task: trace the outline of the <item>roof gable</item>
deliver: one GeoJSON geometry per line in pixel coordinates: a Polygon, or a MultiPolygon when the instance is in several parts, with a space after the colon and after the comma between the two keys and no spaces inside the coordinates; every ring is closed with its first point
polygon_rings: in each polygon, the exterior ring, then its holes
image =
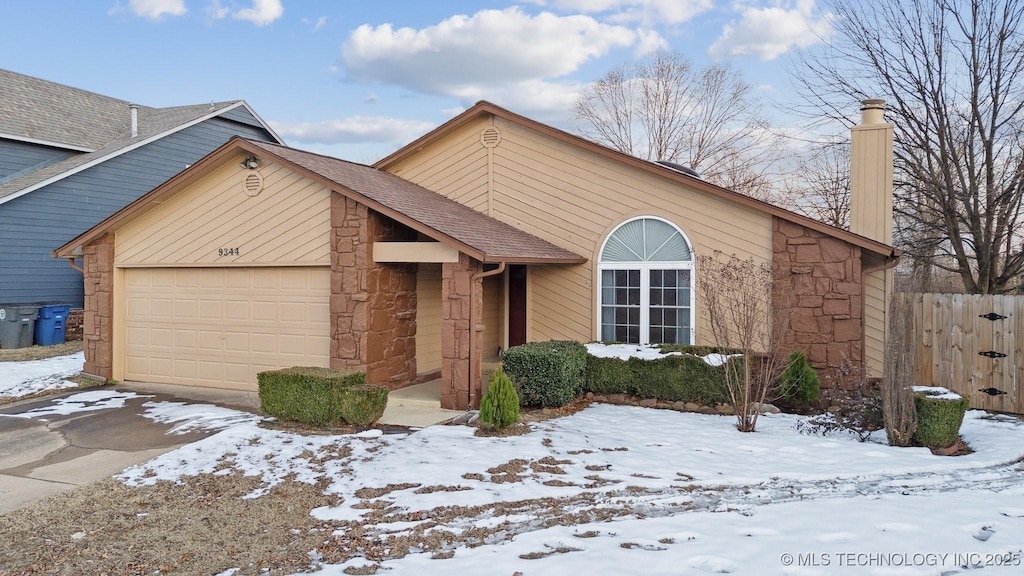
{"type": "Polygon", "coordinates": [[[568,145],[575,146],[597,154],[608,161],[621,163],[687,187],[700,193],[712,195],[723,199],[817,231],[857,246],[878,257],[885,259],[897,256],[901,253],[890,246],[827,224],[713,184],[657,163],[637,158],[517,114],[486,101],[480,101],[476,105],[374,164],[375,169],[387,170],[452,133],[480,118],[494,116],[568,145]]]}

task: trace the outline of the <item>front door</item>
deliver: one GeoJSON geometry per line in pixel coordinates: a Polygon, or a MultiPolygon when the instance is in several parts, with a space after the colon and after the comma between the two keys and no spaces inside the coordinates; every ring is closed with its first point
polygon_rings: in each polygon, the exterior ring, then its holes
{"type": "Polygon", "coordinates": [[[523,265],[512,265],[508,266],[509,289],[508,298],[509,312],[508,327],[509,347],[525,344],[527,340],[527,267],[523,265]]]}

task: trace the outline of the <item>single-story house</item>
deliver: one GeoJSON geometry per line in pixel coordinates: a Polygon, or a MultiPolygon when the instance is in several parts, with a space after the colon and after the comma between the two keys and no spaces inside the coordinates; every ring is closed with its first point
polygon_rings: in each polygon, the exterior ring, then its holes
{"type": "Polygon", "coordinates": [[[283,143],[277,135],[243,100],[161,108],[148,107],[9,71],[0,69],[0,271],[0,305],[37,304],[67,304],[79,309],[83,304],[82,274],[63,262],[49,258],[54,246],[67,242],[236,136],[283,143]]]}
{"type": "Polygon", "coordinates": [[[826,369],[847,362],[880,375],[890,268],[900,254],[891,247],[892,126],[882,123],[882,103],[867,101],[862,125],[854,129],[854,232],[839,229],[709,183],[668,166],[631,157],[483,101],[371,167],[251,139],[236,138],[53,253],[58,258],[84,257],[86,372],[107,378],[253,389],[258,371],[297,364],[366,369],[368,381],[394,388],[441,376],[441,406],[461,410],[479,401],[481,363],[496,361],[500,350],[529,341],[551,340],[709,343],[709,334],[694,297],[701,278],[694,256],[719,251],[772,264],[796,277],[797,304],[790,343],[805,350],[818,368],[826,369]]]}

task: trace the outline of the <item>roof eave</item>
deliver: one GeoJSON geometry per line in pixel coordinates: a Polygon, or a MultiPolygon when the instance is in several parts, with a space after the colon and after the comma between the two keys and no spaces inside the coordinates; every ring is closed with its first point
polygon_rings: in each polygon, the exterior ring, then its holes
{"type": "Polygon", "coordinates": [[[5,139],[32,144],[40,145],[55,148],[72,151],[89,153],[95,151],[95,149],[71,144],[45,140],[6,133],[0,133],[0,139],[5,139]]]}

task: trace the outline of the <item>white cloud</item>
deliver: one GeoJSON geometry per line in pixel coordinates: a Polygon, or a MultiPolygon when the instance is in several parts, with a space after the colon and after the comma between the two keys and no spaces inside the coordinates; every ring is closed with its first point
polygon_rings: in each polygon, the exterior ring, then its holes
{"type": "Polygon", "coordinates": [[[282,16],[284,9],[280,0],[253,0],[253,7],[242,9],[237,11],[232,14],[233,18],[243,20],[249,21],[261,27],[270,24],[282,16]]]}
{"type": "Polygon", "coordinates": [[[536,3],[549,5],[561,11],[598,14],[603,14],[611,22],[639,22],[647,26],[662,24],[681,24],[714,7],[714,0],[551,0],[547,2],[536,0],[536,3]]]}
{"type": "Polygon", "coordinates": [[[214,0],[208,4],[204,11],[208,20],[217,20],[225,18],[230,13],[230,9],[221,5],[220,0],[214,0]]]}
{"type": "Polygon", "coordinates": [[[803,48],[819,43],[830,35],[832,15],[827,12],[816,17],[815,0],[805,0],[785,1],[777,0],[774,6],[766,7],[742,7],[740,21],[725,26],[720,37],[710,47],[707,54],[714,59],[744,56],[755,56],[764,61],[774,60],[794,47],[803,48]]]}
{"type": "Polygon", "coordinates": [[[435,127],[434,123],[417,120],[410,120],[386,117],[353,116],[342,119],[335,119],[316,122],[269,122],[274,130],[286,140],[310,144],[330,144],[375,142],[405,144],[435,127]]]}
{"type": "Polygon", "coordinates": [[[137,16],[149,19],[158,20],[166,15],[175,16],[182,16],[188,12],[183,0],[129,0],[129,9],[137,16]]]}
{"type": "Polygon", "coordinates": [[[315,20],[315,21],[309,18],[302,18],[301,22],[305,24],[313,26],[313,31],[317,31],[321,29],[327,22],[327,16],[321,16],[315,20]]]}
{"type": "Polygon", "coordinates": [[[639,37],[639,41],[634,51],[637,56],[643,56],[664,49],[670,49],[670,44],[660,34],[655,31],[646,29],[638,29],[637,33],[639,37]]]}
{"type": "Polygon", "coordinates": [[[458,15],[423,29],[404,28],[394,29],[389,23],[378,26],[363,25],[353,31],[342,47],[342,58],[350,80],[393,84],[432,94],[456,95],[493,90],[507,90],[524,82],[567,76],[589,60],[600,57],[615,48],[631,46],[637,42],[638,34],[626,27],[603,24],[586,15],[559,16],[546,12],[533,16],[513,7],[503,10],[485,10],[470,16],[458,15]]]}

